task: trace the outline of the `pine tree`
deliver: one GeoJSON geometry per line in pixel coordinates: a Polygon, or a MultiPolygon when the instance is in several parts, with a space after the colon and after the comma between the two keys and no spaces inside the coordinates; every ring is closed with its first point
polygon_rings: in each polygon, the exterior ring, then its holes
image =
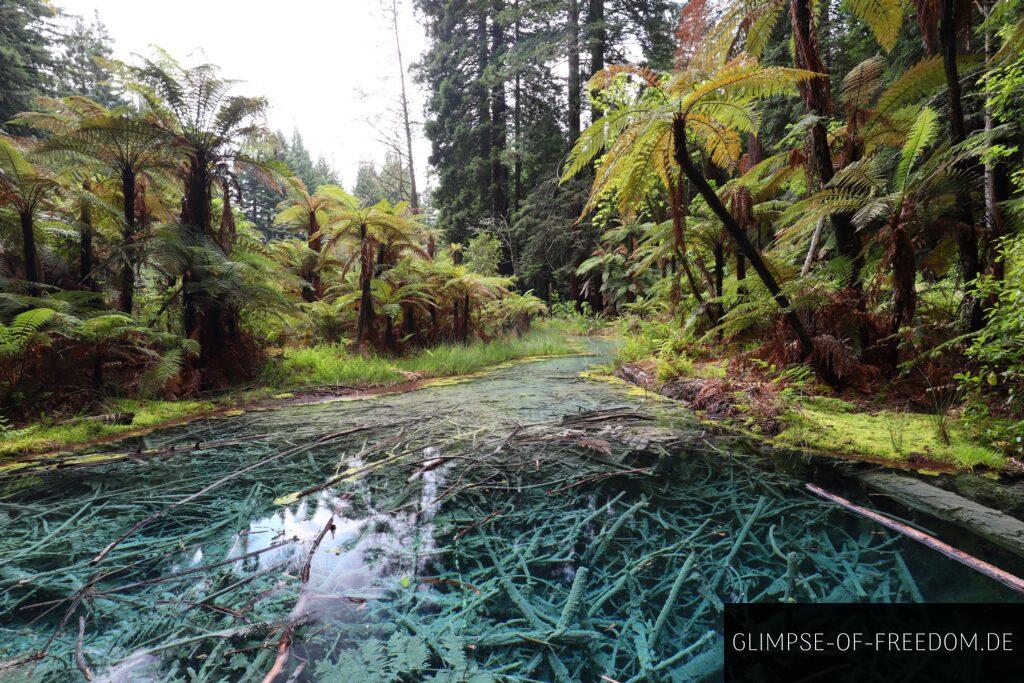
{"type": "Polygon", "coordinates": [[[49,50],[51,26],[48,20],[54,15],[51,5],[43,0],[6,0],[0,4],[0,79],[0,127],[6,127],[6,122],[18,113],[29,110],[35,96],[49,93],[52,89],[52,75],[54,60],[49,50]]]}

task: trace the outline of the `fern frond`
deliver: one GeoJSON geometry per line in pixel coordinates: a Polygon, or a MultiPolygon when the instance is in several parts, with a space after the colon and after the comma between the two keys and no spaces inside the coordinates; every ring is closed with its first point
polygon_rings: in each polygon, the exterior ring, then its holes
{"type": "Polygon", "coordinates": [[[894,180],[901,193],[906,189],[912,166],[924,152],[934,139],[938,131],[937,116],[935,111],[926,106],[920,112],[901,151],[894,180]]]}
{"type": "Polygon", "coordinates": [[[902,27],[904,3],[900,0],[846,0],[846,4],[853,15],[867,23],[880,46],[888,52],[893,49],[902,27]]]}

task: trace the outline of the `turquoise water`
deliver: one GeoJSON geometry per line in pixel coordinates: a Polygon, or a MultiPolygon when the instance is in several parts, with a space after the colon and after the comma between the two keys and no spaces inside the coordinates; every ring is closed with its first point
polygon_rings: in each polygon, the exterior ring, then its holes
{"type": "Polygon", "coordinates": [[[510,366],[469,381],[402,394],[245,414],[153,433],[140,447],[177,447],[177,453],[6,481],[0,503],[0,659],[12,664],[2,674],[14,680],[82,680],[81,664],[100,680],[262,680],[282,654],[279,680],[601,680],[716,680],[720,677],[721,605],[733,601],[1005,601],[1019,596],[950,560],[809,495],[802,478],[823,476],[829,489],[855,498],[860,494],[828,467],[758,455],[732,437],[712,433],[677,410],[630,394],[619,386],[582,380],[579,372],[602,360],[607,347],[595,345],[596,356],[552,359],[510,366]],[[196,452],[185,447],[211,439],[235,443],[196,452]],[[89,562],[118,537],[124,537],[99,562],[89,562]],[[318,444],[325,434],[361,429],[318,444]]]}

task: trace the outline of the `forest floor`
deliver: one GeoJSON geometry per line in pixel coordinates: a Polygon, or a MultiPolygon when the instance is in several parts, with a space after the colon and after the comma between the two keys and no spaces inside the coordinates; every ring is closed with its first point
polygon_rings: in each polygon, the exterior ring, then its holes
{"type": "Polygon", "coordinates": [[[684,405],[702,419],[748,433],[764,441],[780,446],[905,469],[925,471],[978,471],[1001,472],[1015,469],[1019,463],[972,439],[954,412],[914,412],[886,402],[875,395],[848,394],[832,396],[806,388],[798,390],[760,373],[735,368],[722,359],[695,361],[670,378],[662,379],[656,360],[633,359],[626,361],[616,362],[613,378],[636,385],[641,390],[684,405]]]}
{"type": "Polygon", "coordinates": [[[155,429],[182,424],[201,418],[238,415],[242,412],[273,409],[289,405],[352,399],[374,394],[409,391],[425,385],[461,379],[505,363],[581,353],[582,349],[572,340],[573,330],[561,321],[548,320],[521,336],[502,337],[465,344],[444,344],[396,358],[353,352],[341,345],[324,345],[308,348],[284,349],[271,360],[257,381],[249,385],[200,399],[164,400],[137,398],[108,398],[97,413],[59,420],[46,416],[3,433],[0,442],[0,471],[25,457],[77,449],[146,434],[155,429]]]}

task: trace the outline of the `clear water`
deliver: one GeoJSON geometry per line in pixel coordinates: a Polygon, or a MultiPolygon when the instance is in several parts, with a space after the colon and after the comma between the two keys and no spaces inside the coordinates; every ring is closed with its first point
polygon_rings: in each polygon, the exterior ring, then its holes
{"type": "MultiPolygon", "coordinates": [[[[200,422],[146,436],[145,449],[228,438],[237,444],[7,481],[0,498],[0,661],[38,660],[0,672],[11,680],[82,680],[78,658],[100,680],[262,680],[282,650],[288,654],[277,680],[598,680],[603,675],[617,681],[719,679],[721,604],[732,601],[1009,601],[1018,595],[946,558],[811,496],[803,487],[804,477],[826,477],[828,489],[853,497],[859,494],[828,468],[793,458],[763,457],[735,438],[714,433],[668,406],[633,395],[622,387],[580,379],[579,372],[604,359],[605,346],[595,342],[596,356],[554,359],[510,366],[468,381],[364,400],[295,407],[200,422]],[[302,445],[311,446],[229,479],[214,490],[168,511],[168,506],[257,461],[302,445]],[[573,422],[572,417],[610,409],[648,412],[656,419],[573,422]],[[89,560],[138,522],[163,510],[161,515],[119,543],[95,566],[89,560]],[[318,437],[359,425],[371,428],[312,447],[318,437]],[[294,494],[346,472],[352,476],[296,499],[294,494]]],[[[968,551],[975,539],[956,539],[968,551]]]]}

